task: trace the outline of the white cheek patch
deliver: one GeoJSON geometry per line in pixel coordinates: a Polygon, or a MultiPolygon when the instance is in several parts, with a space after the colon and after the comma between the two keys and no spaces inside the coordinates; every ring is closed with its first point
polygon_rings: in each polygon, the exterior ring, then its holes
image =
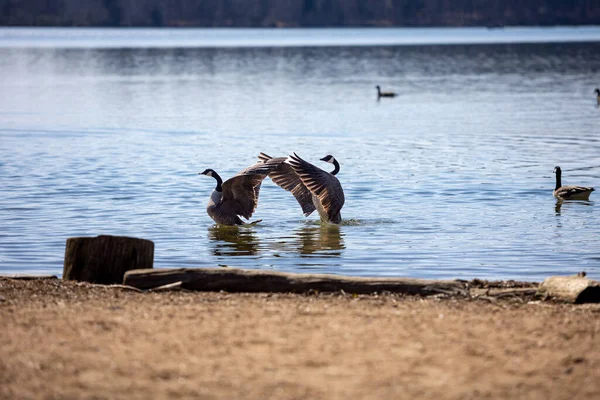
{"type": "Polygon", "coordinates": [[[333,164],[335,160],[334,157],[332,157],[327,161],[326,162],[333,164]]]}

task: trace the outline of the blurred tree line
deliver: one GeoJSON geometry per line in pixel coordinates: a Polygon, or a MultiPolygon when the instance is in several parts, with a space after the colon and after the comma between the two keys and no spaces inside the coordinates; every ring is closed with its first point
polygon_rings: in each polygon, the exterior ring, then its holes
{"type": "Polygon", "coordinates": [[[516,25],[575,25],[600,24],[600,0],[252,0],[16,0],[0,0],[0,26],[129,26],[260,27],[288,26],[295,27],[333,26],[493,26],[516,25]]]}

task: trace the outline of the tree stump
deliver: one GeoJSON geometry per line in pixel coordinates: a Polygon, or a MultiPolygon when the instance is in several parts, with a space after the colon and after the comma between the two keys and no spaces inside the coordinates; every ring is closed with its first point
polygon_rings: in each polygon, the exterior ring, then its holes
{"type": "Polygon", "coordinates": [[[67,238],[63,272],[63,280],[73,280],[104,284],[122,283],[125,271],[136,269],[145,269],[153,267],[154,243],[149,240],[127,237],[102,235],[95,237],[67,238]]]}

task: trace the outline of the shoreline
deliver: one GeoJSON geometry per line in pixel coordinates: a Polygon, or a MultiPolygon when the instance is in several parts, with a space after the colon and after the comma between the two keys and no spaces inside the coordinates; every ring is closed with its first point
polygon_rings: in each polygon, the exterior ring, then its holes
{"type": "Polygon", "coordinates": [[[50,279],[29,280],[0,278],[0,323],[5,327],[0,344],[0,398],[195,398],[300,399],[331,398],[398,398],[445,399],[563,398],[600,396],[600,349],[595,345],[600,337],[600,304],[575,305],[536,301],[515,296],[470,298],[439,294],[425,297],[390,293],[371,294],[329,293],[294,294],[288,293],[242,293],[177,291],[141,292],[122,287],[98,285],[50,279]]]}

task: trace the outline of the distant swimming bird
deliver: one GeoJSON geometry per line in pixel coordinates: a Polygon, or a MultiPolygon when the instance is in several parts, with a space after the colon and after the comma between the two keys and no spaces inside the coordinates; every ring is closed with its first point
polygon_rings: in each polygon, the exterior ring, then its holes
{"type": "Polygon", "coordinates": [[[397,94],[394,92],[381,92],[380,86],[378,84],[376,87],[378,94],[378,98],[385,97],[395,97],[397,94]]]}
{"type": "Polygon", "coordinates": [[[553,192],[554,197],[565,200],[587,200],[592,192],[595,190],[593,187],[569,186],[562,186],[561,181],[561,176],[562,172],[560,167],[556,166],[554,169],[554,173],[556,174],[556,186],[553,192]]]}
{"type": "Polygon", "coordinates": [[[600,89],[597,88],[596,87],[595,92],[597,96],[597,104],[600,105],[600,89]]]}
{"type": "Polygon", "coordinates": [[[319,168],[307,162],[294,153],[288,157],[273,158],[261,152],[258,159],[266,163],[279,164],[278,168],[269,173],[269,177],[279,186],[292,193],[300,205],[306,217],[317,209],[322,221],[335,224],[340,224],[342,220],[340,211],[345,201],[344,193],[341,184],[335,175],[339,172],[340,166],[336,159],[329,154],[320,160],[334,165],[334,170],[330,173],[319,168]]]}
{"type": "MultiPolygon", "coordinates": [[[[212,193],[207,206],[207,213],[216,223],[226,225],[245,225],[239,216],[249,219],[256,210],[260,188],[263,180],[277,165],[262,162],[251,166],[240,172],[231,178],[224,182],[220,176],[212,169],[207,169],[200,174],[216,178],[217,184],[212,193]]],[[[259,220],[252,223],[253,224],[261,221],[259,220]]]]}

